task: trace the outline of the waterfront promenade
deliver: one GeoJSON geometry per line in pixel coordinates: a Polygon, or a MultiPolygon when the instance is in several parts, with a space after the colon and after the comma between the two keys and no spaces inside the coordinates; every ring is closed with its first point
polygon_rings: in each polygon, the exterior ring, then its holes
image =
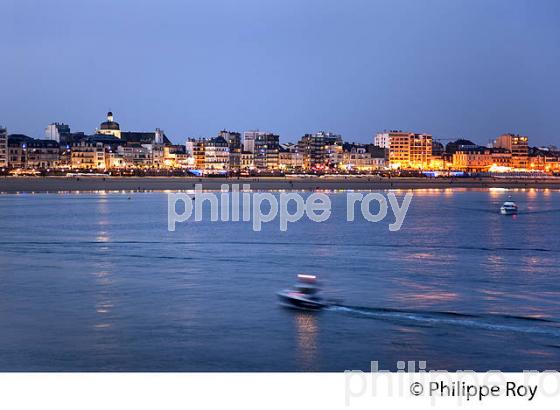
{"type": "Polygon", "coordinates": [[[340,176],[318,177],[300,177],[226,178],[166,177],[0,177],[0,193],[35,192],[88,191],[151,191],[174,190],[193,190],[196,184],[202,184],[203,188],[209,190],[220,189],[221,184],[250,184],[252,190],[372,190],[395,189],[414,189],[475,188],[523,188],[560,189],[560,178],[533,179],[509,178],[411,178],[400,177],[384,178],[375,176],[349,177],[340,176]]]}

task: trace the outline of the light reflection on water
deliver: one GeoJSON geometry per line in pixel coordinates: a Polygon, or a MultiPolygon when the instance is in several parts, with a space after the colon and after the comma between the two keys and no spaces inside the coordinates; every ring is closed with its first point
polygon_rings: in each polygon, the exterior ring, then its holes
{"type": "MultiPolygon", "coordinates": [[[[112,274],[107,270],[94,272],[96,288],[96,302],[94,302],[94,308],[98,315],[98,321],[94,326],[97,328],[108,328],[113,325],[109,321],[109,316],[114,306],[110,296],[111,291],[110,288],[113,283],[112,274]]],[[[107,268],[106,264],[103,268],[107,268]]]]}
{"type": "MultiPolygon", "coordinates": [[[[110,295],[113,282],[113,266],[110,260],[102,258],[101,257],[95,265],[98,270],[94,273],[97,292],[94,308],[98,315],[98,322],[93,326],[97,329],[104,329],[111,328],[113,324],[110,320],[110,314],[114,306],[113,302],[110,295]]],[[[108,200],[106,194],[102,194],[97,202],[97,213],[96,211],[98,231],[96,239],[99,242],[109,243],[111,239],[109,231],[107,230],[110,224],[109,215],[110,212],[108,200]]],[[[99,249],[102,255],[107,253],[110,247],[102,246],[99,249]]]]}
{"type": "Polygon", "coordinates": [[[417,283],[409,279],[403,279],[398,282],[397,288],[400,290],[398,294],[394,295],[394,300],[398,302],[402,305],[412,305],[425,308],[439,304],[443,302],[449,302],[457,300],[459,296],[458,293],[446,291],[440,286],[417,283]]]}
{"type": "Polygon", "coordinates": [[[298,356],[303,370],[309,371],[318,370],[317,361],[317,345],[318,327],[316,314],[318,312],[310,312],[298,311],[294,313],[294,320],[296,327],[297,336],[298,356]]]}

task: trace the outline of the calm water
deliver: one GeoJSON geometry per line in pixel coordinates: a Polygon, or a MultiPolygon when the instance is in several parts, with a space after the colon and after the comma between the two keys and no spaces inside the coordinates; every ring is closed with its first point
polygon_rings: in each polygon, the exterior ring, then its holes
{"type": "Polygon", "coordinates": [[[332,193],[333,215],[323,224],[306,221],[290,225],[287,232],[280,232],[277,223],[265,225],[262,232],[253,232],[248,223],[189,222],[178,226],[175,232],[167,232],[167,198],[165,193],[0,195],[0,371],[341,371],[347,369],[368,369],[372,360],[378,360],[382,368],[395,370],[397,360],[426,360],[430,369],[516,370],[527,369],[560,369],[560,192],[548,191],[417,191],[401,232],[389,232],[387,223],[345,222],[345,194],[332,193]],[[302,271],[319,275],[333,296],[343,299],[342,306],[315,314],[287,310],[276,305],[275,291],[292,284],[295,275],[302,271]],[[523,211],[515,218],[497,215],[497,208],[511,193],[523,211]]]}

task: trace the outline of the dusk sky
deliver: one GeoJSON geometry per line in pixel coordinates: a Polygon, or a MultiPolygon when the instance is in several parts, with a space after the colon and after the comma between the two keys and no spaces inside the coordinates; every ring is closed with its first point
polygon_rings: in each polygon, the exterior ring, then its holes
{"type": "Polygon", "coordinates": [[[181,143],[187,137],[209,137],[224,129],[240,131],[258,129],[279,133],[282,141],[296,141],[304,133],[325,130],[342,134],[345,140],[370,142],[376,130],[395,129],[432,133],[438,139],[465,137],[484,144],[504,131],[529,135],[531,145],[560,144],[560,1],[482,0],[397,1],[351,0],[207,0],[191,1],[151,0],[0,0],[0,91],[0,122],[12,133],[22,133],[41,138],[46,124],[56,121],[68,123],[73,131],[93,132],[110,108],[124,131],[148,131],[160,126],[174,142],[181,143]]]}

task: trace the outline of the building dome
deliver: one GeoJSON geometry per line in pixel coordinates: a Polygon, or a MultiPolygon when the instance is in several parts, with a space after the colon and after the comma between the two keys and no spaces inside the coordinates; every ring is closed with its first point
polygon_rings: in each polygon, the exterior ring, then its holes
{"type": "Polygon", "coordinates": [[[104,122],[100,124],[100,130],[120,130],[120,126],[117,122],[113,121],[113,114],[110,110],[107,114],[107,121],[104,122]]]}
{"type": "Polygon", "coordinates": [[[100,130],[120,130],[120,124],[114,121],[107,121],[100,124],[100,130]]]}

